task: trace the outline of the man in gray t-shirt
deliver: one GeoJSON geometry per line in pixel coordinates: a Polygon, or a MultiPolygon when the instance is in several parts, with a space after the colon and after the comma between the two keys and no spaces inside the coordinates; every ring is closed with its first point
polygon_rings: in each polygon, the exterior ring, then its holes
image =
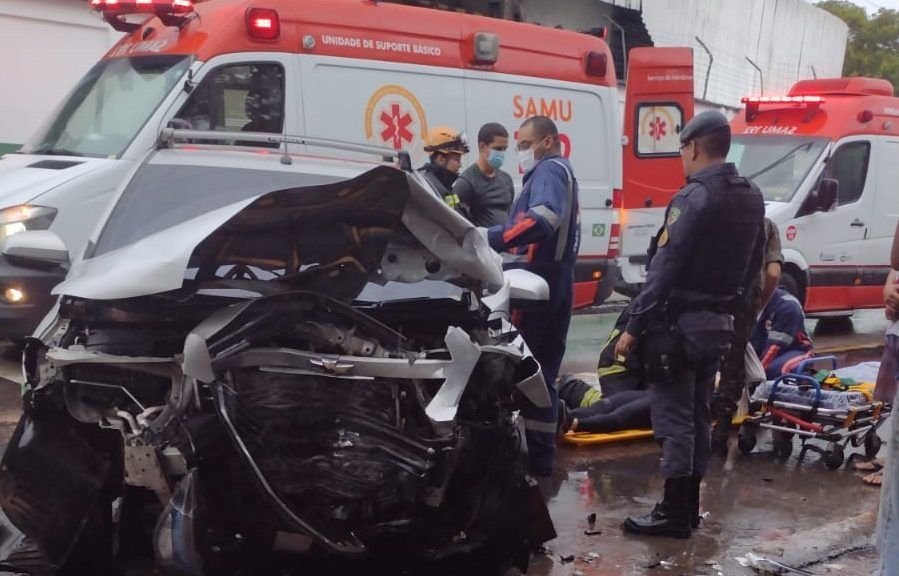
{"type": "Polygon", "coordinates": [[[509,210],[514,198],[514,188],[511,176],[500,168],[504,164],[506,150],[508,146],[508,133],[504,127],[497,123],[488,123],[481,127],[478,134],[478,161],[466,169],[453,184],[453,191],[458,198],[463,208],[463,212],[474,225],[487,228],[496,225],[505,224],[509,210]]]}

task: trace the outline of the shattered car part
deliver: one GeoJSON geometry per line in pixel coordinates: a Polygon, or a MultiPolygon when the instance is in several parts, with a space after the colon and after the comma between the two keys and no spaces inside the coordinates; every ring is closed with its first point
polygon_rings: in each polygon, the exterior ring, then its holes
{"type": "MultiPolygon", "coordinates": [[[[178,207],[183,194],[166,186],[152,186],[159,208],[144,194],[125,189],[86,258],[74,261],[69,279],[59,287],[58,317],[45,323],[44,337],[26,346],[26,400],[20,435],[39,428],[33,439],[10,446],[0,471],[0,502],[11,519],[55,566],[89,573],[92,567],[119,565],[124,551],[145,549],[163,574],[276,573],[343,567],[356,574],[359,557],[378,570],[459,573],[465,566],[526,567],[530,549],[556,535],[536,482],[527,476],[521,407],[548,406],[551,401],[539,365],[509,321],[510,279],[503,277],[499,259],[471,225],[418,185],[415,176],[382,166],[350,179],[312,178],[309,184],[258,193],[264,179],[219,168],[212,177],[216,196],[189,198],[190,207],[178,207]],[[69,491],[59,491],[60,465],[81,474],[69,491]],[[40,523],[47,508],[63,510],[56,525],[40,523]]],[[[190,171],[181,166],[137,174],[140,185],[190,171]]],[[[520,294],[540,295],[541,281],[522,276],[520,294]]]]}
{"type": "Polygon", "coordinates": [[[171,497],[171,490],[154,447],[150,446],[134,446],[124,445],[124,478],[126,483],[131,486],[143,487],[157,494],[163,502],[167,502],[171,497]]]}

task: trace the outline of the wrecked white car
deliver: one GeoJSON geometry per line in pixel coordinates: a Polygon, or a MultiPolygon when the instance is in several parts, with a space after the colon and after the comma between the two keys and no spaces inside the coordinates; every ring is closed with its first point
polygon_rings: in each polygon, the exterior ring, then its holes
{"type": "MultiPolygon", "coordinates": [[[[0,505],[24,537],[6,563],[30,573],[112,574],[137,563],[167,574],[269,574],[357,572],[361,562],[375,573],[502,573],[513,565],[525,572],[530,549],[555,535],[538,489],[525,473],[523,428],[516,411],[527,402],[545,406],[549,402],[540,368],[507,318],[513,292],[536,300],[545,296],[546,284],[526,273],[504,277],[498,257],[475,228],[420,186],[415,174],[389,163],[260,152],[208,142],[229,134],[166,132],[168,142],[190,137],[190,146],[167,144],[148,158],[119,193],[83,256],[74,259],[67,280],[55,289],[61,300],[25,349],[24,413],[0,469],[0,505]]],[[[48,266],[68,260],[65,247],[48,231],[16,234],[3,250],[7,257],[48,266]]],[[[229,136],[233,140],[281,138],[243,133],[229,136]]],[[[311,148],[338,145],[298,140],[311,148]]]]}

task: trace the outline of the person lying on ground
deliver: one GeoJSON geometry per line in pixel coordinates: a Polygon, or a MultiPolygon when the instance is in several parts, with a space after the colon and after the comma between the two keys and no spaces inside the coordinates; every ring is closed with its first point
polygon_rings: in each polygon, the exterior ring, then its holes
{"type": "Polygon", "coordinates": [[[751,340],[752,345],[766,371],[766,377],[772,379],[796,369],[801,362],[813,356],[813,344],[805,329],[805,317],[800,302],[785,290],[778,288],[762,312],[754,328],[751,340]]]}
{"type": "Polygon", "coordinates": [[[651,427],[650,412],[650,402],[647,390],[622,390],[610,396],[603,396],[600,390],[581,380],[568,376],[561,384],[559,388],[560,399],[564,399],[565,405],[572,407],[563,422],[562,431],[597,433],[608,433],[631,429],[645,429],[651,427]]]}
{"type": "Polygon", "coordinates": [[[617,357],[614,351],[618,340],[629,319],[629,305],[621,312],[600,353],[597,369],[599,387],[593,386],[568,374],[559,378],[560,415],[559,424],[561,433],[570,430],[581,432],[604,433],[636,428],[646,428],[650,426],[649,413],[649,402],[642,377],[642,370],[638,349],[625,358],[617,357]]]}

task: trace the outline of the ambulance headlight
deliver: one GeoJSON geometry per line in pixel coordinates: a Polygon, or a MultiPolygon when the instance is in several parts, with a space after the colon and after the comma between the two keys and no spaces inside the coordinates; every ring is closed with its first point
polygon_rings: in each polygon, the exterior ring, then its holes
{"type": "Polygon", "coordinates": [[[58,212],[53,208],[30,205],[19,205],[0,210],[0,241],[19,232],[30,230],[47,230],[58,212]]]}

